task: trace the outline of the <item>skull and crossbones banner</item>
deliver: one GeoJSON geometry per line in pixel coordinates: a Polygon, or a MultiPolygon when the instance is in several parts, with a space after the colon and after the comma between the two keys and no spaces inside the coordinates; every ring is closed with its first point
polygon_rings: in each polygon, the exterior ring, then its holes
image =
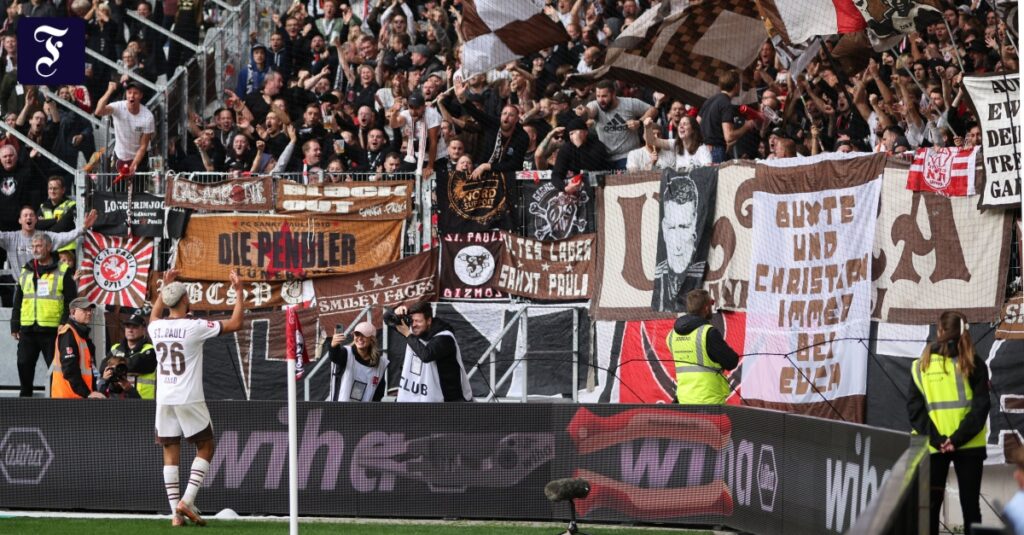
{"type": "Polygon", "coordinates": [[[581,233],[594,232],[594,199],[585,187],[577,195],[569,195],[557,189],[550,181],[550,171],[523,171],[516,174],[521,194],[520,206],[522,211],[521,217],[524,222],[523,234],[527,237],[539,240],[563,240],[581,233]]]}

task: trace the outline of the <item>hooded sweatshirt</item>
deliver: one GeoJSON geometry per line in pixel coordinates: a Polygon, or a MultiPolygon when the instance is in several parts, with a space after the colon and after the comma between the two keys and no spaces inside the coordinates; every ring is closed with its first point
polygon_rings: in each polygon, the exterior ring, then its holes
{"type": "MultiPolygon", "coordinates": [[[[726,370],[734,370],[738,364],[739,357],[735,351],[727,344],[717,328],[713,327],[705,330],[706,344],[708,356],[726,370]]],[[[680,335],[688,335],[702,325],[711,325],[710,321],[699,316],[687,314],[676,319],[673,330],[680,335]]]]}

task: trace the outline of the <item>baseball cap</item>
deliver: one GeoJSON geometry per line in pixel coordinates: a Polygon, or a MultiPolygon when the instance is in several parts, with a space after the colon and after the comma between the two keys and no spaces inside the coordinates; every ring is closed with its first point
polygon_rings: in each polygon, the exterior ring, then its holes
{"type": "Polygon", "coordinates": [[[69,310],[78,309],[96,309],[96,304],[91,302],[85,297],[78,297],[69,302],[69,310]]]}
{"type": "Polygon", "coordinates": [[[145,325],[145,317],[141,311],[136,311],[129,316],[123,323],[125,325],[141,326],[145,325]]]}
{"type": "Polygon", "coordinates": [[[589,130],[586,120],[581,117],[574,117],[568,124],[566,130],[570,132],[576,130],[589,130]]]}
{"type": "Polygon", "coordinates": [[[425,100],[421,92],[417,91],[411,94],[407,99],[407,103],[409,107],[420,107],[425,105],[425,100]]]}
{"type": "Polygon", "coordinates": [[[368,321],[364,321],[354,326],[353,332],[361,335],[367,337],[375,337],[377,332],[376,328],[368,321]]]}
{"type": "Polygon", "coordinates": [[[163,287],[161,291],[161,295],[164,303],[167,306],[172,307],[176,306],[181,299],[186,293],[186,289],[185,285],[179,282],[175,281],[163,287]]]}

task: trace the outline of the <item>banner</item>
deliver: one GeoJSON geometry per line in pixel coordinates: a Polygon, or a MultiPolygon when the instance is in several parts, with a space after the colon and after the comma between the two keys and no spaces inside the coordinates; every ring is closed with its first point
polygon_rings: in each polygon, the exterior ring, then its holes
{"type": "Polygon", "coordinates": [[[995,332],[995,338],[1003,340],[1024,340],[1024,295],[1018,294],[1007,301],[1002,310],[1000,321],[997,325],[995,332]]]}
{"type": "Polygon", "coordinates": [[[294,380],[297,382],[301,380],[310,361],[309,357],[309,353],[303,332],[301,322],[298,317],[298,307],[292,307],[286,308],[286,360],[295,360],[295,373],[294,380]]]}
{"type": "Polygon", "coordinates": [[[84,253],[80,268],[82,275],[78,281],[79,287],[79,295],[98,305],[112,305],[136,308],[142,308],[147,300],[147,287],[154,250],[153,240],[133,236],[132,238],[107,236],[93,231],[85,232],[84,253]]]}
{"type": "Polygon", "coordinates": [[[845,162],[845,174],[835,174],[829,166],[786,168],[758,167],[766,190],[753,193],[753,251],[746,327],[747,355],[744,359],[743,396],[750,405],[854,422],[863,422],[866,381],[867,342],[870,336],[871,290],[871,256],[881,181],[879,177],[884,160],[869,157],[845,162]]]}
{"type": "Polygon", "coordinates": [[[504,243],[498,276],[497,287],[506,293],[539,300],[552,301],[579,301],[589,299],[591,293],[590,282],[596,246],[594,234],[586,234],[559,241],[537,241],[502,231],[501,238],[504,243]]]}
{"type": "Polygon", "coordinates": [[[982,130],[982,155],[984,163],[986,181],[981,200],[980,207],[1020,208],[1022,204],[1021,187],[1021,148],[1020,141],[1021,131],[1019,107],[1020,103],[1019,73],[1011,73],[979,77],[963,77],[963,84],[972,102],[982,130]]]}
{"type": "Polygon", "coordinates": [[[569,38],[563,25],[547,16],[544,12],[542,4],[528,0],[467,0],[462,5],[462,28],[464,43],[462,75],[466,78],[482,73],[534,52],[567,42],[569,38]]]}
{"type": "Polygon", "coordinates": [[[411,197],[414,191],[414,181],[399,181],[303,185],[289,180],[278,180],[276,210],[280,214],[332,217],[338,219],[365,220],[390,220],[407,218],[411,212],[411,197]]]}
{"type": "Polygon", "coordinates": [[[439,175],[436,190],[440,230],[445,233],[483,232],[505,225],[508,212],[508,186],[506,173],[485,171],[479,178],[473,178],[470,172],[455,171],[451,173],[439,175]]]}
{"type": "Polygon", "coordinates": [[[508,296],[498,288],[499,263],[503,256],[504,243],[498,231],[456,234],[444,234],[441,241],[440,280],[440,297],[447,299],[503,299],[508,296]]]}
{"type": "Polygon", "coordinates": [[[591,314],[596,320],[636,320],[669,317],[673,314],[655,312],[650,307],[653,297],[660,209],[657,197],[661,181],[658,173],[640,172],[606,176],[605,188],[599,188],[597,195],[598,219],[598,258],[594,293],[591,303],[591,314]]]}
{"type": "Polygon", "coordinates": [[[363,318],[375,325],[381,325],[383,307],[407,306],[420,301],[433,301],[437,295],[437,248],[395,262],[357,273],[318,279],[313,284],[316,297],[316,305],[322,322],[331,329],[338,324],[347,325],[355,321],[364,308],[370,307],[370,315],[363,318]]]}
{"type": "Polygon", "coordinates": [[[714,214],[717,183],[717,168],[707,167],[698,169],[682,171],[666,170],[662,177],[660,193],[660,217],[654,287],[651,304],[652,309],[661,312],[685,312],[685,303],[677,299],[681,294],[702,286],[706,267],[712,220],[714,214]]]}
{"type": "Polygon", "coordinates": [[[165,202],[167,206],[209,211],[231,211],[264,212],[273,209],[272,188],[272,180],[270,176],[240,178],[214,183],[206,183],[193,181],[184,176],[178,175],[170,179],[165,195],[165,202]]]}
{"type": "Polygon", "coordinates": [[[943,311],[953,309],[964,312],[969,322],[991,322],[996,319],[1004,301],[1013,219],[1011,211],[1001,210],[978,211],[975,199],[963,197],[946,197],[926,192],[911,192],[905,188],[908,170],[890,165],[884,173],[881,206],[876,227],[873,276],[875,292],[873,318],[884,322],[906,324],[933,324],[943,311]]]}
{"type": "Polygon", "coordinates": [[[976,146],[968,149],[930,147],[918,149],[915,153],[908,177],[907,189],[915,191],[927,191],[947,196],[970,196],[976,194],[975,185],[976,157],[980,148],[976,146]]]}
{"type": "Polygon", "coordinates": [[[177,268],[182,279],[218,281],[225,281],[231,268],[237,268],[243,280],[257,280],[274,281],[309,278],[361,271],[398,260],[401,250],[403,220],[354,222],[315,218],[237,214],[233,215],[198,215],[191,218],[185,235],[178,243],[177,268]]]}
{"type": "MultiPolygon", "coordinates": [[[[289,280],[277,282],[251,281],[243,283],[243,297],[246,309],[301,305],[310,303],[313,299],[313,281],[289,280]]],[[[186,286],[190,301],[190,309],[198,311],[229,311],[233,308],[237,294],[227,281],[191,281],[177,280],[186,286]]],[[[150,296],[161,290],[163,286],[163,272],[154,272],[150,278],[150,296]]]]}
{"type": "MultiPolygon", "coordinates": [[[[95,190],[92,194],[92,206],[98,211],[98,218],[91,230],[110,236],[123,236],[128,234],[127,222],[128,200],[128,193],[112,193],[95,190]]],[[[131,205],[132,219],[132,235],[146,237],[165,237],[165,210],[163,198],[145,193],[134,193],[131,205]]],[[[169,238],[177,238],[182,236],[187,222],[187,214],[179,210],[167,210],[166,233],[169,238]]]]}
{"type": "Polygon", "coordinates": [[[577,195],[568,195],[556,189],[550,182],[550,171],[521,171],[516,174],[522,196],[520,206],[524,234],[528,237],[539,240],[563,240],[579,233],[594,232],[593,218],[594,210],[593,197],[587,188],[581,189],[577,195]]]}
{"type": "Polygon", "coordinates": [[[752,196],[756,187],[754,163],[750,162],[731,162],[718,167],[714,222],[712,227],[704,285],[716,302],[716,306],[723,310],[746,311],[752,250],[752,196]]]}

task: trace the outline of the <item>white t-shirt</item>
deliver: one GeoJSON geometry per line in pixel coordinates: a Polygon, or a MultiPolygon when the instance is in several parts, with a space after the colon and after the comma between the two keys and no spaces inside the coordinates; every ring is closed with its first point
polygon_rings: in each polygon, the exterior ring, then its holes
{"type": "Polygon", "coordinates": [[[205,401],[203,386],[203,344],[205,340],[219,335],[221,331],[221,322],[202,319],[182,318],[178,319],[163,319],[152,322],[147,329],[157,355],[157,404],[176,405],[205,401]]]}
{"type": "Polygon", "coordinates": [[[155,121],[152,114],[145,105],[140,105],[139,113],[133,115],[127,110],[127,101],[118,101],[109,105],[113,110],[112,116],[114,125],[115,144],[114,151],[116,157],[121,160],[133,160],[141,144],[141,138],[143,134],[151,134],[155,132],[155,121]]]}
{"type": "Polygon", "coordinates": [[[712,159],[709,147],[704,144],[700,144],[694,154],[688,154],[683,150],[676,153],[675,170],[681,170],[699,167],[708,166],[712,164],[712,159]]]}
{"type": "MultiPolygon", "coordinates": [[[[442,121],[442,115],[433,107],[429,106],[424,108],[424,114],[418,121],[414,121],[409,110],[405,109],[400,111],[400,116],[405,120],[401,130],[403,138],[407,143],[406,157],[408,162],[410,155],[414,160],[418,156],[420,137],[420,132],[422,129],[423,137],[422,142],[427,143],[427,135],[430,129],[435,127],[439,128],[442,121]],[[425,123],[426,125],[425,129],[421,126],[425,123]]],[[[438,135],[438,153],[441,146],[440,137],[440,132],[438,135]]],[[[435,160],[440,156],[435,153],[435,160]]]]}

